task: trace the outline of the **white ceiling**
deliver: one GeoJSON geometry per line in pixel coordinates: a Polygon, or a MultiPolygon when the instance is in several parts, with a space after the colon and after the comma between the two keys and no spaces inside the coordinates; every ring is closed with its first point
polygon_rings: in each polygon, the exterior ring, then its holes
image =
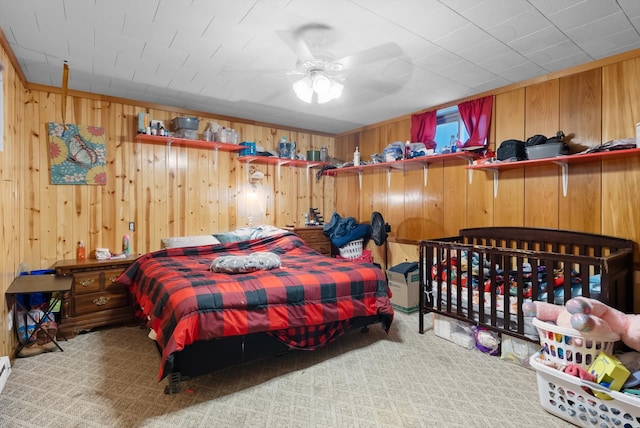
{"type": "Polygon", "coordinates": [[[62,87],[63,61],[69,62],[69,89],[125,98],[329,133],[338,133],[431,107],[517,82],[640,47],[640,0],[129,0],[0,0],[0,25],[29,83],[62,87]],[[303,32],[314,54],[335,60],[383,44],[393,56],[345,69],[343,97],[326,104],[306,104],[296,98],[290,85],[301,77],[286,74],[296,69],[296,54],[276,32],[280,30],[295,31],[307,24],[323,24],[331,29],[303,32]]]}

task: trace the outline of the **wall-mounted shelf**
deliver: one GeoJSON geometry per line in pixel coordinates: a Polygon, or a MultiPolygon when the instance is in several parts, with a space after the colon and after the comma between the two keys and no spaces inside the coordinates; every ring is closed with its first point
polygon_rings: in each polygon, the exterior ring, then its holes
{"type": "Polygon", "coordinates": [[[215,142],[211,142],[203,140],[197,140],[173,137],[157,136],[145,134],[137,134],[135,138],[137,141],[155,144],[166,144],[168,153],[172,145],[208,149],[214,149],[214,169],[217,169],[217,155],[219,150],[227,152],[237,152],[247,147],[234,144],[215,142]]]}
{"type": "Polygon", "coordinates": [[[629,149],[608,151],[583,154],[574,154],[541,159],[507,162],[488,163],[475,165],[470,165],[465,168],[472,170],[484,170],[493,174],[494,184],[494,198],[497,197],[499,173],[498,171],[524,168],[528,166],[538,166],[554,164],[560,166],[562,172],[563,194],[566,198],[568,186],[568,168],[569,164],[583,163],[609,159],[613,159],[626,157],[640,155],[640,147],[633,149],[629,149]]]}
{"type": "Polygon", "coordinates": [[[156,136],[145,134],[136,134],[138,135],[134,138],[139,141],[156,144],[165,144],[168,146],[175,145],[199,148],[205,148],[217,150],[227,151],[229,152],[242,150],[247,147],[234,144],[189,139],[173,137],[156,136]]]}
{"type": "Polygon", "coordinates": [[[275,165],[287,165],[295,167],[320,167],[328,164],[325,162],[315,161],[301,160],[297,160],[285,158],[281,158],[273,156],[242,156],[237,159],[250,163],[270,164],[275,165]]]}
{"type": "Polygon", "coordinates": [[[280,166],[287,165],[291,167],[306,168],[307,176],[307,183],[309,180],[309,169],[316,168],[328,165],[326,162],[303,160],[281,158],[273,156],[242,156],[237,159],[246,162],[247,164],[254,163],[272,165],[277,165],[278,171],[276,176],[280,177],[280,166]]]}
{"type": "MultiPolygon", "coordinates": [[[[388,185],[390,187],[391,172],[396,171],[403,171],[403,172],[423,169],[424,185],[426,188],[428,173],[428,165],[437,162],[443,162],[459,160],[465,160],[470,166],[474,160],[480,157],[477,153],[461,151],[459,152],[418,157],[410,159],[400,160],[390,162],[376,163],[357,166],[351,166],[326,170],[323,173],[323,175],[335,176],[340,174],[355,173],[359,174],[359,185],[362,186],[362,172],[371,171],[387,171],[388,185]]],[[[470,183],[473,176],[470,171],[469,176],[470,183]]]]}

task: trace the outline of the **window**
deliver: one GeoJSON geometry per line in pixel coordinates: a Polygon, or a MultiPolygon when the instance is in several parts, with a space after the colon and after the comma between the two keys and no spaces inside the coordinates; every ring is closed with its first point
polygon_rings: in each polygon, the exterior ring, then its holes
{"type": "Polygon", "coordinates": [[[454,106],[443,109],[437,111],[437,120],[435,141],[437,142],[437,148],[439,149],[447,147],[450,147],[452,142],[457,140],[463,142],[467,141],[469,137],[468,133],[459,113],[457,106],[454,106]]]}

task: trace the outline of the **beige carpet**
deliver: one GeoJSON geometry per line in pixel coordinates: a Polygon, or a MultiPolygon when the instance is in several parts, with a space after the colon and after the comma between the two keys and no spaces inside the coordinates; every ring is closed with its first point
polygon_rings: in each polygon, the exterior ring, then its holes
{"type": "Polygon", "coordinates": [[[311,352],[291,352],[284,356],[225,370],[183,382],[181,393],[165,395],[166,380],[158,383],[159,357],[145,330],[133,327],[123,327],[100,330],[81,335],[61,344],[64,350],[15,360],[8,381],[0,395],[0,426],[9,427],[294,427],[567,427],[568,423],[545,412],[539,405],[535,372],[474,350],[470,351],[435,336],[432,330],[423,335],[418,334],[418,315],[397,313],[389,336],[377,326],[367,333],[351,332],[324,348],[311,352]]]}

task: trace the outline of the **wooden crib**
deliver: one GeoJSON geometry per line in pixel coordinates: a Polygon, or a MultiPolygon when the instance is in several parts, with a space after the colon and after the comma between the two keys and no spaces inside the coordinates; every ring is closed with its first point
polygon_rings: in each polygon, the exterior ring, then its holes
{"type": "Polygon", "coordinates": [[[519,227],[488,227],[462,229],[459,236],[420,241],[419,249],[421,285],[419,331],[424,334],[424,316],[429,313],[435,313],[530,341],[538,341],[537,331],[531,324],[531,319],[522,313],[522,303],[527,300],[536,300],[562,304],[577,295],[594,298],[625,312],[631,312],[633,308],[633,242],[626,239],[580,232],[550,229],[519,227]]]}

